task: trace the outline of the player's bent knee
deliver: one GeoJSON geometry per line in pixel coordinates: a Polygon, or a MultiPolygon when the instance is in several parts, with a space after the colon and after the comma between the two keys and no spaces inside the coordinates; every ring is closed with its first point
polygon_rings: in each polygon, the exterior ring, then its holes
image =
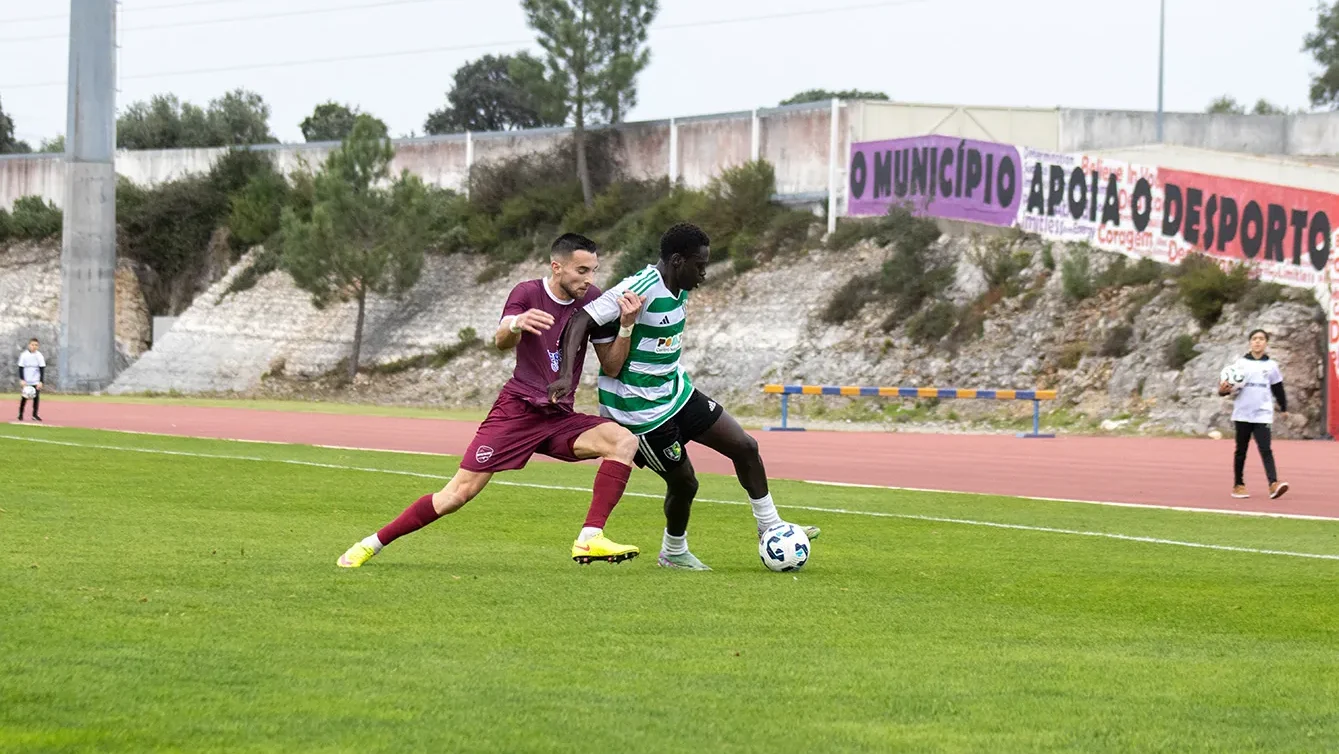
{"type": "Polygon", "coordinates": [[[442,490],[433,495],[433,508],[441,515],[447,515],[458,510],[480,493],[492,475],[469,472],[461,470],[454,476],[442,490]]]}
{"type": "Polygon", "coordinates": [[[691,497],[695,496],[699,488],[699,483],[694,473],[691,471],[685,474],[677,474],[667,480],[667,486],[675,497],[691,497]]]}
{"type": "Polygon", "coordinates": [[[637,437],[623,427],[618,427],[618,431],[610,448],[610,452],[606,457],[616,460],[629,466],[633,465],[639,446],[637,437]]]}

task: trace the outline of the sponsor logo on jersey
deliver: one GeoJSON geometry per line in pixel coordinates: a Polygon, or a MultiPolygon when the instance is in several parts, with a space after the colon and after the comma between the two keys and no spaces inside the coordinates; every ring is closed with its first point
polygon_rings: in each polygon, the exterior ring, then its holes
{"type": "Polygon", "coordinates": [[[561,357],[562,353],[560,348],[558,351],[547,351],[550,361],[552,371],[556,373],[559,372],[561,363],[561,357]]]}
{"type": "Polygon", "coordinates": [[[681,338],[681,334],[676,334],[669,337],[657,339],[654,352],[658,354],[673,353],[680,350],[681,338]]]}

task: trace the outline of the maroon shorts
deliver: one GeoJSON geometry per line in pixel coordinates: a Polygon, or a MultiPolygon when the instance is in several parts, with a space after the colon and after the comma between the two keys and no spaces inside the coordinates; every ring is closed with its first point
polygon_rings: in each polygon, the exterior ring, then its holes
{"type": "Polygon", "coordinates": [[[576,439],[585,432],[611,420],[551,406],[534,406],[517,395],[504,391],[498,398],[463,456],[460,468],[475,472],[499,472],[523,468],[533,454],[538,453],[564,461],[577,461],[573,448],[576,439]]]}

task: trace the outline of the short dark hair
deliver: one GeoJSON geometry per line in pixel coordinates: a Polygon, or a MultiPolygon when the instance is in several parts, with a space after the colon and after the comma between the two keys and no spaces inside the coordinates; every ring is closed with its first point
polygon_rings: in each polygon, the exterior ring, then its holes
{"type": "Polygon", "coordinates": [[[35,342],[40,344],[40,342],[38,338],[34,337],[29,339],[29,343],[33,343],[35,342]]]}
{"type": "Polygon", "coordinates": [[[660,242],[660,255],[662,259],[669,259],[673,254],[689,255],[701,248],[710,246],[710,240],[707,234],[699,227],[690,223],[679,223],[668,229],[663,235],[660,242]]]}
{"type": "Polygon", "coordinates": [[[598,254],[598,245],[592,240],[577,233],[564,233],[551,245],[551,255],[567,258],[571,256],[575,251],[582,250],[598,254]]]}
{"type": "Polygon", "coordinates": [[[1248,336],[1248,340],[1252,338],[1257,334],[1262,334],[1265,338],[1268,343],[1270,337],[1269,333],[1262,329],[1254,329],[1248,336]]]}

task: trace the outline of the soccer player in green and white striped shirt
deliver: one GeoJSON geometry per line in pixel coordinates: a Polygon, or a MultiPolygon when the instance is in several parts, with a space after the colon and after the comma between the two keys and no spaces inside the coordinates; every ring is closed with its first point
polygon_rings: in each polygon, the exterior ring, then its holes
{"type": "MultiPolygon", "coordinates": [[[[720,405],[696,389],[680,363],[688,292],[704,283],[710,254],[708,235],[692,224],[677,224],[662,236],[659,262],[628,277],[585,306],[570,322],[563,343],[582,343],[590,330],[619,319],[618,299],[628,290],[645,301],[634,325],[620,329],[602,364],[622,364],[616,374],[609,374],[602,368],[598,383],[601,414],[617,421],[638,436],[637,466],[652,469],[666,481],[666,527],[658,563],[664,567],[711,570],[687,550],[686,529],[698,483],[685,446],[689,441],[702,444],[733,460],[739,481],[749,495],[759,533],[782,522],[769,493],[767,477],[757,444],[720,405]]],[[[564,345],[559,377],[550,388],[550,399],[557,401],[570,389],[573,364],[566,356],[576,350],[564,345]]],[[[819,535],[817,527],[804,527],[811,540],[819,535]]]]}

